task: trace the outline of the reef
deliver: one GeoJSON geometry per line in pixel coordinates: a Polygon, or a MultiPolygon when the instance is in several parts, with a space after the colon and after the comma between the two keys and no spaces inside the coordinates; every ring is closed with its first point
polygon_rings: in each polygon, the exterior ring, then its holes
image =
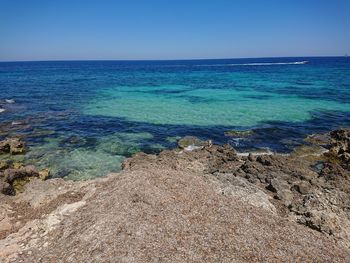
{"type": "Polygon", "coordinates": [[[301,146],[288,155],[251,153],[247,155],[238,154],[230,145],[220,146],[191,137],[186,137],[179,141],[179,148],[163,151],[158,155],[138,153],[124,161],[122,171],[103,178],[77,182],[54,179],[41,181],[35,167],[3,168],[2,176],[10,183],[12,179],[34,174],[24,187],[25,191],[14,196],[0,194],[0,262],[350,262],[350,178],[349,161],[350,129],[340,129],[327,134],[309,136],[306,140],[308,145],[301,146]]]}

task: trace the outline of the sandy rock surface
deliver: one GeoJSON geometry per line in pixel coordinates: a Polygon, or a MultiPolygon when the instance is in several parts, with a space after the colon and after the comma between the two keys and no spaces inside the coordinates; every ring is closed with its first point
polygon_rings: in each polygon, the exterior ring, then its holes
{"type": "Polygon", "coordinates": [[[27,184],[25,193],[14,196],[0,195],[0,262],[350,262],[348,211],[343,207],[348,203],[347,177],[332,179],[324,166],[319,171],[309,170],[309,164],[294,157],[276,156],[257,156],[239,157],[231,147],[210,145],[190,152],[177,150],[163,151],[159,156],[138,154],[126,161],[122,172],[105,178],[82,182],[69,182],[58,179],[43,181],[36,179],[27,184]],[[343,189],[337,186],[343,184],[343,189]]]}

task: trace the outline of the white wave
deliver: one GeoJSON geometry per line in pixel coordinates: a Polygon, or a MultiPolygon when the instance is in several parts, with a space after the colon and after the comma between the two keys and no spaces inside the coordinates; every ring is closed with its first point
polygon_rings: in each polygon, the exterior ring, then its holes
{"type": "Polygon", "coordinates": [[[11,104],[15,103],[15,100],[13,99],[5,99],[5,102],[9,104],[11,104]]]}
{"type": "Polygon", "coordinates": [[[22,124],[23,123],[16,121],[14,121],[10,124],[13,126],[22,124]]]}
{"type": "Polygon", "coordinates": [[[0,113],[4,112],[6,110],[1,108],[0,109],[0,113]]]}
{"type": "Polygon", "coordinates": [[[260,63],[246,63],[228,64],[217,64],[207,65],[209,64],[203,65],[197,65],[195,66],[204,67],[229,66],[261,66],[278,65],[302,65],[308,63],[308,61],[298,61],[294,62],[276,62],[272,63],[268,62],[260,63]]]}

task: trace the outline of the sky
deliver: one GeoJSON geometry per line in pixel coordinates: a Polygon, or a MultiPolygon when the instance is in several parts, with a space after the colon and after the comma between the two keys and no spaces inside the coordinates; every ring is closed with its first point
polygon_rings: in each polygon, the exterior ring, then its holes
{"type": "Polygon", "coordinates": [[[350,54],[350,0],[0,0],[0,61],[37,60],[80,60],[177,59],[267,57],[304,56],[333,56],[350,54]]]}

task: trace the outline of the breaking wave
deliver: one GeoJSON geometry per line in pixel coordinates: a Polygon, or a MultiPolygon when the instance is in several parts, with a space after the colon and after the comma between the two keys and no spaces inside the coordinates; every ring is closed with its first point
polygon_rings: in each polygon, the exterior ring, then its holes
{"type": "Polygon", "coordinates": [[[261,66],[278,65],[303,65],[308,63],[308,61],[299,61],[295,62],[274,62],[256,63],[246,63],[228,64],[217,64],[207,65],[209,64],[203,65],[197,65],[195,66],[204,67],[222,66],[261,66]]]}

